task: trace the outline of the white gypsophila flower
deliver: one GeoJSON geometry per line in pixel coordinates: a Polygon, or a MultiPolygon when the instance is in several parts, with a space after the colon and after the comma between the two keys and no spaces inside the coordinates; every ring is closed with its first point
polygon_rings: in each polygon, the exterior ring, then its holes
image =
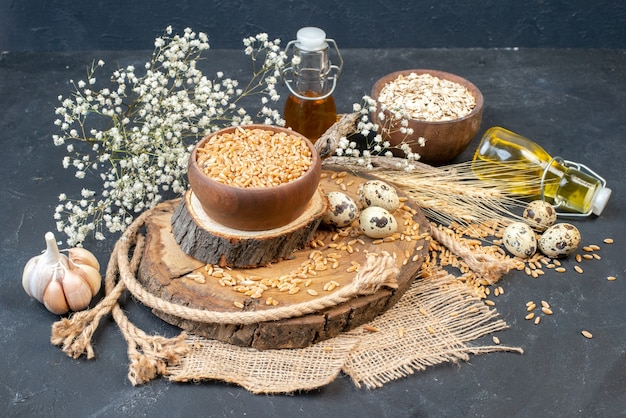
{"type": "Polygon", "coordinates": [[[62,133],[53,135],[54,145],[66,145],[69,155],[63,158],[63,167],[75,169],[75,176],[80,179],[93,175],[102,181],[102,191],[82,189],[80,198],[72,199],[61,193],[65,204],[56,206],[54,214],[57,229],[66,234],[68,244],[77,245],[91,234],[98,240],[105,238],[105,233],[121,232],[131,223],[137,213],[152,207],[164,199],[164,192],[180,194],[187,190],[186,168],[190,152],[195,142],[208,133],[230,125],[248,124],[253,122],[252,114],[256,114],[264,123],[284,124],[280,112],[268,104],[280,100],[276,87],[287,56],[280,50],[280,40],[270,41],[266,33],[243,39],[245,54],[250,55],[252,62],[252,78],[239,88],[239,81],[227,77],[219,70],[214,81],[204,76],[198,66],[203,51],[209,49],[208,36],[186,28],[182,34],[173,34],[172,26],[168,26],[162,36],[155,38],[152,57],[142,67],[131,65],[114,70],[111,77],[96,77],[96,71],[105,65],[101,59],[89,68],[86,81],[70,82],[75,90],[70,97],[57,97],[61,105],[54,110],[58,118],[54,123],[62,133]],[[259,110],[253,113],[240,104],[245,97],[259,97],[259,110]],[[109,79],[112,85],[100,85],[109,79]]]}
{"type": "MultiPolygon", "coordinates": [[[[406,141],[413,133],[413,129],[408,127],[409,114],[405,109],[399,108],[390,109],[383,104],[378,102],[369,96],[364,95],[359,103],[353,104],[353,111],[358,114],[359,118],[357,122],[356,131],[362,137],[364,148],[357,148],[355,143],[340,138],[335,154],[341,156],[349,156],[354,158],[354,164],[361,165],[368,167],[372,166],[372,157],[379,156],[393,157],[392,149],[403,150],[405,155],[404,163],[415,161],[420,158],[419,154],[413,152],[406,141]],[[401,134],[402,140],[397,145],[392,145],[388,139],[392,133],[401,134]],[[381,125],[371,120],[371,115],[376,115],[381,125]]],[[[423,145],[423,141],[418,140],[418,144],[423,145]]]]}

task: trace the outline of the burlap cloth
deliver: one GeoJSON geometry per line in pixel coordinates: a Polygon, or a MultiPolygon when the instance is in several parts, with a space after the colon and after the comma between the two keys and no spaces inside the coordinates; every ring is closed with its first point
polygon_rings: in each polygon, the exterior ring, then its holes
{"type": "Polygon", "coordinates": [[[137,218],[117,243],[108,265],[105,283],[106,296],[91,310],[80,312],[53,324],[51,342],[62,347],[67,354],[75,358],[85,354],[88,359],[94,357],[91,338],[101,318],[110,311],[128,344],[129,378],[133,384],[145,383],[160,375],[177,382],[216,380],[237,384],[254,393],[289,393],[314,389],[332,382],[341,372],[350,377],[357,387],[375,388],[428,367],[446,362],[468,361],[470,355],[500,351],[522,352],[521,348],[498,345],[473,346],[472,342],[490,333],[507,329],[507,324],[499,318],[496,310],[485,305],[477,293],[461,280],[438,267],[422,273],[396,305],[370,323],[336,337],[302,349],[259,350],[236,346],[184,333],[174,338],[150,335],[139,329],[128,320],[117,302],[136,272],[141,257],[143,238],[139,232],[149,211],[137,218]],[[132,260],[128,260],[130,246],[134,246],[132,260]]]}
{"type": "Polygon", "coordinates": [[[506,323],[497,317],[497,311],[489,308],[462,283],[452,276],[441,271],[432,278],[416,280],[396,305],[367,325],[304,349],[258,350],[240,347],[191,335],[186,340],[192,349],[179,363],[168,368],[168,378],[173,381],[195,381],[214,379],[238,384],[254,393],[285,393],[316,388],[330,383],[342,372],[350,377],[357,387],[375,388],[438,363],[467,361],[470,355],[498,351],[522,351],[518,348],[497,345],[475,346],[467,344],[487,334],[507,329],[506,323]]]}

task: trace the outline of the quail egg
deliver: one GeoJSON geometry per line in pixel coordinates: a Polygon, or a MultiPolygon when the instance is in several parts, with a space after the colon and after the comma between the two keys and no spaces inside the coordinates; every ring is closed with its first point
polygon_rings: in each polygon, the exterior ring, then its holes
{"type": "Polygon", "coordinates": [[[512,254],[521,258],[527,258],[531,256],[536,252],[537,246],[537,241],[534,232],[530,226],[522,222],[513,222],[507,226],[503,233],[503,242],[506,249],[512,254]]]}
{"type": "Polygon", "coordinates": [[[557,215],[555,210],[550,203],[542,200],[534,200],[528,204],[523,213],[523,217],[525,220],[539,231],[543,231],[554,224],[557,218],[557,215]]]}
{"type": "Polygon", "coordinates": [[[325,224],[335,227],[344,227],[350,224],[357,219],[359,212],[357,204],[350,196],[341,192],[334,191],[326,194],[329,203],[328,208],[322,219],[325,224]]]}
{"type": "Polygon", "coordinates": [[[539,250],[548,257],[564,257],[570,254],[576,250],[581,242],[581,235],[579,231],[574,225],[567,223],[558,223],[548,228],[541,236],[539,240],[539,250]]]}
{"type": "Polygon", "coordinates": [[[397,222],[395,218],[387,209],[376,206],[371,206],[364,209],[359,216],[359,225],[362,232],[369,237],[375,239],[384,238],[393,234],[397,231],[397,222]]]}
{"type": "Polygon", "coordinates": [[[400,205],[399,197],[395,188],[383,181],[379,180],[368,180],[359,187],[359,199],[363,207],[377,206],[385,209],[392,213],[396,211],[400,205]]]}

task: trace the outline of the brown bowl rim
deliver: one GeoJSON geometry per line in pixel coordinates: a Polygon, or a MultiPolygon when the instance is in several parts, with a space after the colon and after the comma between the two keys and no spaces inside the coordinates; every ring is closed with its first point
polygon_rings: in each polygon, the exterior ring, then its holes
{"type": "Polygon", "coordinates": [[[384,83],[378,88],[378,92],[390,81],[383,83],[383,79],[394,80],[401,75],[407,75],[412,73],[423,74],[430,74],[434,76],[458,83],[462,85],[470,90],[474,90],[477,94],[474,95],[476,103],[473,109],[466,115],[460,118],[443,121],[430,121],[412,118],[408,120],[415,123],[423,123],[436,125],[445,124],[461,121],[472,118],[481,111],[484,105],[484,98],[482,93],[478,87],[470,81],[456,74],[434,69],[409,69],[405,70],[400,70],[386,74],[378,79],[374,84],[371,91],[371,97],[378,103],[378,93],[375,96],[376,89],[379,84],[384,83]]]}
{"type": "Polygon", "coordinates": [[[314,174],[314,168],[317,164],[320,158],[316,148],[312,142],[303,135],[291,129],[275,125],[257,124],[248,124],[244,125],[226,127],[208,134],[199,141],[193,148],[191,153],[189,162],[195,166],[209,183],[226,190],[230,189],[234,191],[245,191],[246,193],[257,194],[267,193],[270,190],[275,190],[282,187],[296,187],[299,183],[304,182],[309,175],[314,174]],[[197,151],[200,146],[214,136],[233,131],[238,128],[249,129],[257,129],[273,131],[275,129],[281,132],[288,133],[303,139],[311,151],[312,160],[309,169],[301,176],[288,182],[276,186],[268,187],[239,187],[219,182],[205,174],[197,162],[197,151]]]}

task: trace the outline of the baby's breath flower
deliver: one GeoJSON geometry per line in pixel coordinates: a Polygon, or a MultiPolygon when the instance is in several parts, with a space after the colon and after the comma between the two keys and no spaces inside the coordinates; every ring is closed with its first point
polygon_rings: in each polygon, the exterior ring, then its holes
{"type": "Polygon", "coordinates": [[[81,180],[92,174],[103,182],[99,192],[83,188],[78,199],[73,199],[62,193],[54,213],[57,229],[66,234],[68,245],[79,245],[90,233],[98,240],[104,239],[106,233],[121,232],[132,222],[137,213],[152,207],[164,199],[164,192],[180,194],[186,190],[186,166],[192,146],[208,133],[230,125],[248,124],[255,121],[243,104],[244,97],[260,97],[260,106],[255,116],[265,123],[284,124],[279,112],[269,107],[269,103],[278,101],[277,77],[286,60],[285,54],[280,51],[280,40],[270,41],[266,33],[244,39],[245,54],[250,55],[253,64],[251,80],[241,89],[238,81],[227,77],[219,70],[213,80],[203,75],[197,66],[203,51],[209,49],[208,35],[187,29],[181,34],[173,34],[172,26],[168,26],[162,36],[156,38],[151,59],[138,69],[132,65],[114,70],[111,77],[96,77],[96,71],[104,66],[102,59],[91,65],[85,81],[71,82],[75,90],[70,97],[58,97],[60,105],[54,112],[59,117],[54,123],[62,132],[52,136],[55,145],[66,145],[69,155],[63,158],[63,168],[75,168],[75,176],[81,180]],[[113,86],[100,86],[103,80],[110,80],[113,86]]]}
{"type": "MultiPolygon", "coordinates": [[[[377,156],[393,157],[393,148],[403,152],[405,157],[403,164],[409,164],[408,161],[417,161],[420,157],[419,153],[414,152],[408,143],[404,139],[400,144],[392,146],[389,141],[382,138],[393,132],[399,132],[407,138],[413,134],[413,129],[408,127],[408,122],[410,118],[405,110],[400,108],[389,109],[369,96],[364,95],[359,103],[353,104],[353,111],[359,114],[356,131],[366,141],[358,147],[355,141],[349,141],[345,138],[340,138],[336,152],[337,156],[349,156],[355,158],[355,164],[367,167],[372,167],[372,157],[377,156]],[[382,125],[375,124],[370,118],[370,114],[376,114],[382,125]]],[[[425,138],[418,138],[418,145],[424,146],[425,138]]]]}

